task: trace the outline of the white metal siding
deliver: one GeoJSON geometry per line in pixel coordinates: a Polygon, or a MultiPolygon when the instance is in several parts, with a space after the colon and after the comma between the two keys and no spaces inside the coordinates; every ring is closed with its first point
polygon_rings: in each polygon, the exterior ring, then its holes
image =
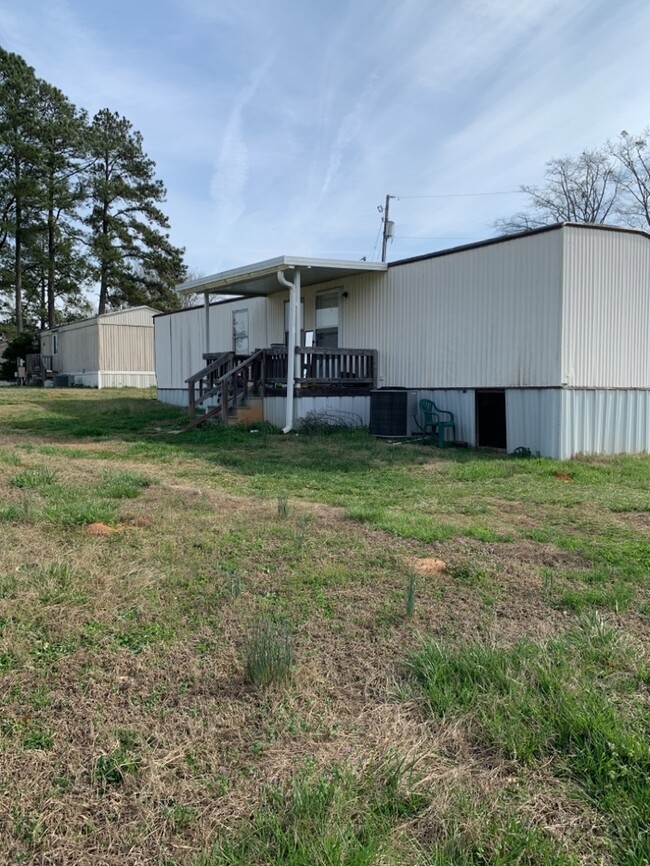
{"type": "MultiPolygon", "coordinates": [[[[284,343],[284,302],[289,300],[289,291],[285,291],[268,296],[266,316],[267,325],[268,345],[282,343],[284,343]]],[[[307,303],[305,303],[305,328],[308,328],[307,323],[307,303]]],[[[301,298],[305,299],[305,288],[301,293],[301,298]]]]}
{"type": "Polygon", "coordinates": [[[581,388],[650,388],[650,239],[640,234],[575,227],[565,227],[565,277],[562,360],[563,382],[569,386],[581,388]]]}
{"type": "Polygon", "coordinates": [[[157,400],[163,403],[183,407],[188,407],[188,394],[186,388],[173,389],[169,388],[162,389],[158,386],[157,391],[157,400]]]}
{"type": "Polygon", "coordinates": [[[650,451],[650,390],[568,390],[562,390],[562,433],[560,457],[565,459],[581,453],[590,454],[642,453],[650,451]]]}
{"type": "Polygon", "coordinates": [[[341,309],[341,346],[378,349],[380,385],[428,388],[527,387],[559,385],[562,273],[562,230],[558,230],[393,267],[384,276],[364,275],[344,281],[348,294],[341,309]]]}
{"type": "MultiPolygon", "coordinates": [[[[51,332],[47,331],[41,333],[40,342],[41,350],[41,354],[46,355],[54,355],[54,341],[55,334],[51,332]]],[[[0,346],[0,358],[2,354],[2,350],[0,346]]]]}
{"type": "Polygon", "coordinates": [[[152,322],[147,325],[127,324],[123,322],[116,323],[99,319],[99,369],[103,372],[145,372],[152,376],[154,375],[154,353],[153,349],[154,331],[152,322]]]}
{"type": "Polygon", "coordinates": [[[106,372],[102,371],[99,375],[99,387],[104,388],[121,388],[125,387],[142,389],[152,387],[156,385],[155,373],[151,372],[118,371],[106,372]]]}
{"type": "Polygon", "coordinates": [[[159,312],[148,306],[143,306],[107,313],[97,317],[100,322],[104,324],[119,324],[140,325],[144,326],[153,324],[153,316],[159,312]]]}
{"type": "MultiPolygon", "coordinates": [[[[155,367],[159,388],[185,388],[185,380],[204,366],[203,354],[206,350],[205,343],[205,313],[201,307],[155,318],[155,367]]],[[[231,351],[233,347],[232,326],[232,311],[246,308],[249,313],[249,346],[251,351],[267,346],[266,298],[248,298],[210,306],[210,352],[231,351]]]]}
{"type": "Polygon", "coordinates": [[[53,367],[57,372],[65,374],[73,374],[98,371],[99,365],[99,347],[97,318],[77,323],[58,330],[57,354],[53,356],[53,367]]]}

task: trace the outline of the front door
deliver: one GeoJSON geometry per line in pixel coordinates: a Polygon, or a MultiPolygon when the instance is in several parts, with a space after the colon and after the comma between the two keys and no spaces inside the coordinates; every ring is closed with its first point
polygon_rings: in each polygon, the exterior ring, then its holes
{"type": "Polygon", "coordinates": [[[338,348],[339,318],[339,291],[335,290],[316,294],[315,317],[315,346],[319,348],[338,348]]]}

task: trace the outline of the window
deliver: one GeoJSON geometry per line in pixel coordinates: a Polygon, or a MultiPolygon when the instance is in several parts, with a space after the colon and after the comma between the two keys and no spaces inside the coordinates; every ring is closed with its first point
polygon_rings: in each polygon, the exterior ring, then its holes
{"type": "Polygon", "coordinates": [[[249,354],[249,318],[247,308],[233,311],[232,316],[233,350],[236,355],[245,355],[249,354]]]}
{"type": "Polygon", "coordinates": [[[320,293],[316,297],[315,320],[315,347],[330,348],[338,348],[339,312],[339,290],[320,293]]]}

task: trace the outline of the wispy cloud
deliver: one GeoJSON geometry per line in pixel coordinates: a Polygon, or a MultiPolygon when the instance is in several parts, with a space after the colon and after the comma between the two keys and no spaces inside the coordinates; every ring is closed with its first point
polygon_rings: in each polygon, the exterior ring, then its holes
{"type": "Polygon", "coordinates": [[[225,125],[215,171],[211,183],[211,195],[217,206],[217,242],[227,235],[230,228],[244,212],[244,192],[249,170],[249,149],[242,122],[244,111],[254,97],[260,85],[267,75],[272,64],[272,56],[268,55],[252,73],[249,80],[236,96],[225,125]]]}
{"type": "Polygon", "coordinates": [[[377,90],[378,76],[374,73],[369,79],[363,91],[358,98],[351,111],[346,114],[340,124],[329,154],[329,161],[320,192],[320,201],[324,198],[328,191],[333,178],[341,166],[342,159],[345,148],[357,137],[374,102],[373,96],[377,90]]]}

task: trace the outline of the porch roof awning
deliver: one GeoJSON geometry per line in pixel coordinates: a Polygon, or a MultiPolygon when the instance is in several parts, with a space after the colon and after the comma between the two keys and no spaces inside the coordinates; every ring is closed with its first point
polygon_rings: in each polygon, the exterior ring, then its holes
{"type": "Polygon", "coordinates": [[[277,272],[292,269],[299,269],[301,273],[301,285],[304,287],[363,273],[384,272],[388,269],[386,263],[378,262],[334,260],[287,256],[283,256],[256,263],[186,282],[175,287],[180,294],[199,293],[216,293],[249,296],[269,295],[283,290],[277,279],[277,272]]]}

